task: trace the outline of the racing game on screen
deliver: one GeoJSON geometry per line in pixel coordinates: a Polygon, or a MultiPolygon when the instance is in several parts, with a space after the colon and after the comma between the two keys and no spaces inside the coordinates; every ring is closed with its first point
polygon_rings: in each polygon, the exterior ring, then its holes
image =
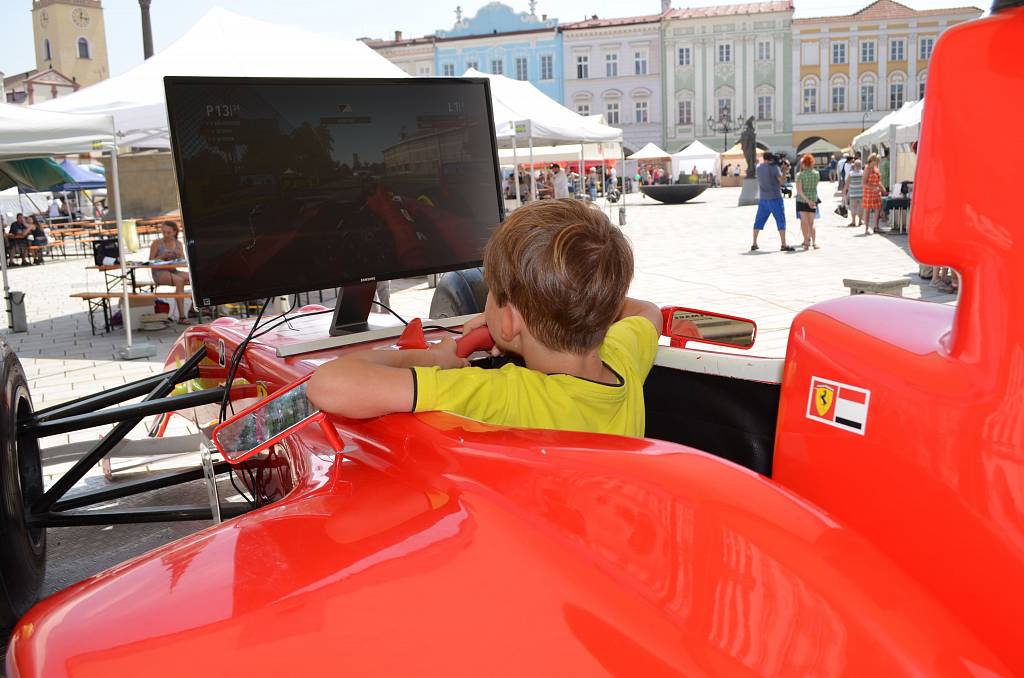
{"type": "Polygon", "coordinates": [[[373,279],[384,279],[470,267],[482,258],[483,248],[501,217],[493,130],[485,81],[396,79],[392,80],[273,81],[254,79],[167,78],[167,101],[193,288],[198,304],[209,305],[331,287],[373,279]]]}

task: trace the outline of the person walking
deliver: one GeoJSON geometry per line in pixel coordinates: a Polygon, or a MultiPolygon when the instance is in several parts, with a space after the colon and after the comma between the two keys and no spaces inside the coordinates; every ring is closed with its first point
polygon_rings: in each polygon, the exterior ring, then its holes
{"type": "Polygon", "coordinates": [[[811,247],[819,249],[816,240],[816,229],[814,225],[814,220],[818,202],[817,189],[820,178],[820,173],[814,170],[815,159],[809,154],[805,154],[801,159],[800,164],[801,170],[796,177],[796,210],[800,220],[801,230],[804,238],[802,246],[805,251],[811,247]]]}
{"type": "Polygon", "coordinates": [[[759,248],[757,242],[759,234],[767,222],[769,215],[774,217],[779,234],[781,244],[780,251],[793,252],[795,248],[786,244],[786,225],[784,203],[782,198],[781,189],[784,177],[771,152],[765,152],[763,156],[763,162],[758,165],[755,172],[760,192],[757,211],[753,228],[753,240],[750,250],[756,252],[759,248]]]}
{"type": "Polygon", "coordinates": [[[865,236],[872,232],[880,233],[878,223],[882,205],[882,196],[884,192],[879,165],[880,159],[877,153],[872,153],[868,159],[867,168],[864,172],[862,205],[863,213],[863,223],[865,227],[865,236]]]}
{"type": "Polygon", "coordinates": [[[557,163],[552,163],[550,167],[552,173],[553,198],[569,198],[569,191],[568,178],[557,163]]]}
{"type": "Polygon", "coordinates": [[[858,217],[862,223],[865,219],[862,213],[863,181],[864,174],[861,159],[854,159],[852,168],[849,173],[847,182],[844,191],[844,196],[849,209],[850,219],[849,227],[856,227],[858,224],[858,217]]]}

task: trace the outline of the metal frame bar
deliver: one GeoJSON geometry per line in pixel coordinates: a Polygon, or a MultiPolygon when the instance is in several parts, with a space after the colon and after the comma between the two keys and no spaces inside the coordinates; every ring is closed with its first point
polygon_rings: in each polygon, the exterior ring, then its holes
{"type": "MultiPolygon", "coordinates": [[[[128,510],[99,510],[56,512],[50,511],[28,515],[28,523],[33,526],[52,527],[66,527],[136,523],[212,520],[213,514],[210,506],[192,505],[145,507],[128,510]]],[[[252,507],[235,503],[221,504],[220,510],[223,518],[231,518],[245,513],[252,507]]]]}
{"type": "MultiPolygon", "coordinates": [[[[139,480],[120,483],[116,486],[103,490],[79,494],[56,502],[52,508],[53,512],[67,511],[133,495],[186,483],[204,478],[204,473],[201,467],[184,471],[176,471],[149,477],[139,480]]],[[[218,474],[230,470],[231,466],[228,462],[222,461],[214,464],[214,472],[218,474]]]]}
{"type": "MultiPolygon", "coordinates": [[[[28,422],[33,424],[50,420],[56,417],[65,417],[93,411],[123,402],[129,399],[147,394],[156,384],[165,379],[174,375],[176,371],[168,371],[112,389],[100,393],[57,405],[34,412],[28,422]]],[[[195,375],[187,375],[185,379],[198,377],[198,368],[195,375]]]]}
{"type": "MultiPolygon", "coordinates": [[[[160,404],[165,406],[153,408],[157,401],[166,397],[179,382],[183,381],[196,369],[207,353],[204,345],[172,374],[161,379],[143,400],[134,409],[122,408],[115,410],[123,419],[110,431],[84,456],[80,459],[48,490],[29,508],[29,520],[35,519],[37,515],[49,513],[54,505],[94,466],[146,416],[147,412],[139,413],[138,408],[149,403],[152,410],[148,414],[158,413],[167,410],[165,401],[160,404]]],[[[88,421],[94,421],[94,415],[75,415],[49,424],[65,422],[71,419],[81,422],[83,418],[88,421]]],[[[25,427],[24,435],[38,435],[37,428],[46,424],[25,427]]],[[[108,419],[106,423],[111,423],[119,419],[108,419]]],[[[74,430],[80,426],[63,429],[74,430]]],[[[217,389],[222,396],[222,389],[217,389]]],[[[180,400],[175,406],[180,406],[180,400]]]]}

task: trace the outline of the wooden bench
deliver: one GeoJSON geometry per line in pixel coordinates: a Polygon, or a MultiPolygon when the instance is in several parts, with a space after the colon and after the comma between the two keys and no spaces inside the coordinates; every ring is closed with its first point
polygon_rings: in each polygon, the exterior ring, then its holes
{"type": "MultiPolygon", "coordinates": [[[[85,300],[88,306],[89,318],[92,334],[95,335],[97,329],[94,317],[96,311],[102,311],[105,332],[111,332],[113,327],[110,299],[123,299],[123,293],[114,291],[102,292],[87,291],[72,293],[70,298],[79,298],[85,300]]],[[[155,293],[128,293],[129,302],[134,301],[154,301],[158,298],[173,299],[191,299],[191,292],[157,292],[155,293]]]]}
{"type": "Polygon", "coordinates": [[[59,239],[54,239],[44,245],[30,245],[28,249],[34,261],[38,254],[42,259],[42,255],[48,254],[54,257],[54,250],[57,248],[65,259],[67,256],[63,240],[59,239]]]}
{"type": "Polygon", "coordinates": [[[906,278],[890,279],[883,276],[867,276],[869,277],[859,279],[847,278],[842,279],[844,286],[850,289],[850,294],[852,295],[868,293],[873,294],[881,294],[902,297],[902,289],[910,285],[910,280],[906,278]]]}

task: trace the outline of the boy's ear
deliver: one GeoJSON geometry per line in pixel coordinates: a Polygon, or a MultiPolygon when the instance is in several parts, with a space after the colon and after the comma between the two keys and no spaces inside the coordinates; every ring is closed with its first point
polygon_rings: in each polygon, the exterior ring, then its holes
{"type": "Polygon", "coordinates": [[[501,320],[500,335],[503,341],[509,343],[513,342],[518,338],[522,331],[523,327],[523,320],[521,315],[517,308],[510,302],[500,308],[501,320]]]}

